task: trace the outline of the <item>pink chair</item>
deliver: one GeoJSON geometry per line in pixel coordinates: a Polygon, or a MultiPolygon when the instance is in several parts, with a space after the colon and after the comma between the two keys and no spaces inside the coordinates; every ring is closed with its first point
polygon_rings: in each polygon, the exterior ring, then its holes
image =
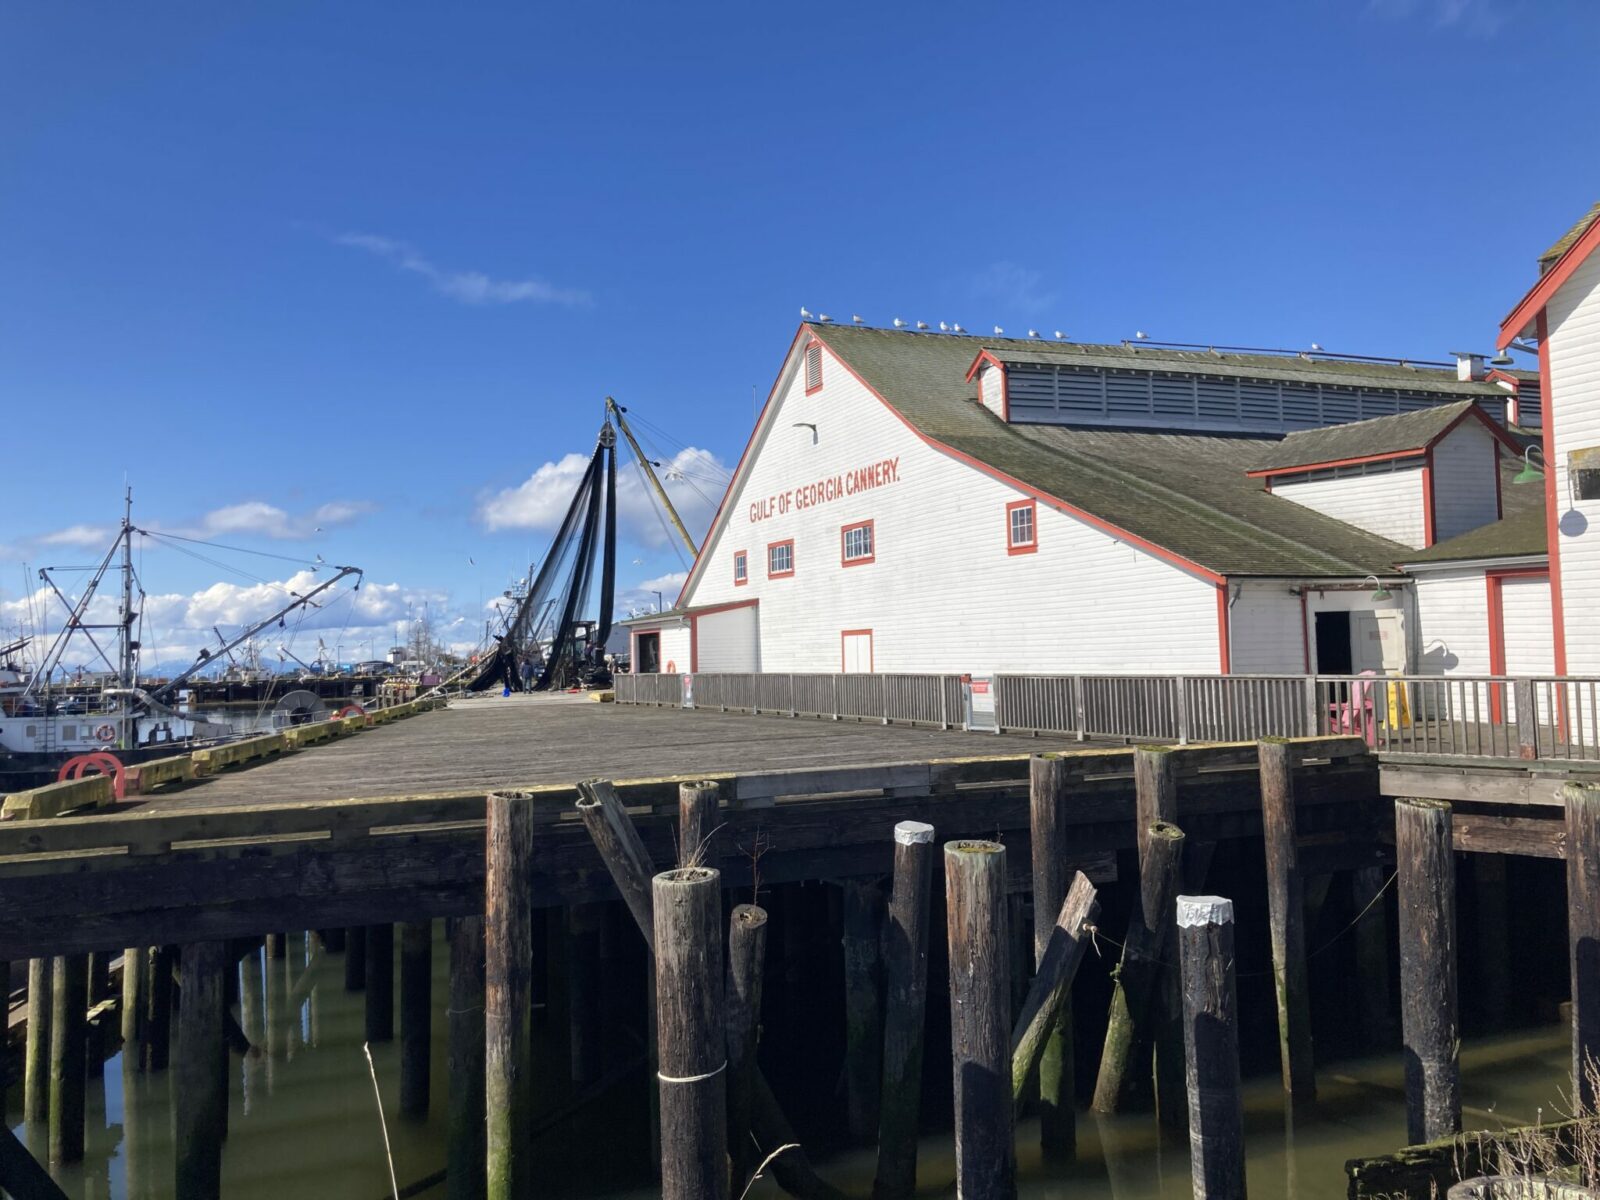
{"type": "Polygon", "coordinates": [[[1377,673],[1370,669],[1361,673],[1361,677],[1351,682],[1348,699],[1333,702],[1329,707],[1330,726],[1334,731],[1362,736],[1369,746],[1375,746],[1377,729],[1375,697],[1378,688],[1377,673]]]}

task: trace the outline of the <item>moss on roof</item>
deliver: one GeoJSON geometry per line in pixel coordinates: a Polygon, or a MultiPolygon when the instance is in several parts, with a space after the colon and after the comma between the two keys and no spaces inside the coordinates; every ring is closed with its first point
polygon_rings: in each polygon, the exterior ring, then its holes
{"type": "MultiPolygon", "coordinates": [[[[1403,559],[1406,564],[1445,563],[1455,561],[1535,556],[1548,554],[1546,515],[1542,504],[1511,513],[1501,520],[1439,543],[1425,550],[1413,553],[1403,559]]],[[[1542,500],[1543,489],[1534,487],[1526,489],[1538,494],[1542,500]]]]}
{"type": "Polygon", "coordinates": [[[1350,423],[1289,433],[1249,468],[1255,470],[1277,470],[1422,450],[1469,410],[1475,401],[1465,400],[1420,410],[1350,423]]]}
{"type": "Polygon", "coordinates": [[[1412,550],[1271,494],[1244,472],[1276,443],[1267,438],[1006,424],[979,403],[965,373],[980,348],[1039,347],[1034,343],[814,324],[808,328],[846,362],[917,431],[1028,486],[1220,575],[1339,578],[1389,573],[1412,550]]]}
{"type": "Polygon", "coordinates": [[[1587,230],[1600,215],[1600,202],[1597,202],[1579,221],[1539,257],[1541,275],[1548,271],[1587,230]]]}

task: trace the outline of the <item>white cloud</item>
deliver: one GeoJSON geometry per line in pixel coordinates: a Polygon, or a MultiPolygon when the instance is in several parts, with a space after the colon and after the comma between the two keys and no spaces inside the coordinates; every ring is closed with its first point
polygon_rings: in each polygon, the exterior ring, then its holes
{"type": "Polygon", "coordinates": [[[1015,312],[1035,314],[1050,308],[1057,299],[1056,292],[1046,290],[1043,272],[1008,261],[1000,261],[992,264],[975,278],[973,289],[981,295],[995,299],[1015,312]]]}
{"type": "Polygon", "coordinates": [[[1418,16],[1429,19],[1436,29],[1458,32],[1474,37],[1486,38],[1496,36],[1508,23],[1510,16],[1500,0],[1368,0],[1368,10],[1388,20],[1405,20],[1418,16]]]}
{"type": "Polygon", "coordinates": [[[335,501],[324,504],[309,513],[292,514],[280,507],[261,501],[248,501],[211,510],[202,517],[197,529],[172,531],[199,537],[242,534],[260,536],[281,540],[296,540],[308,538],[330,527],[349,523],[374,509],[373,504],[357,501],[335,501]]]}
{"type": "Polygon", "coordinates": [[[687,571],[677,571],[658,576],[622,590],[616,595],[615,606],[619,614],[624,615],[636,611],[654,611],[658,603],[657,592],[661,594],[659,602],[663,607],[670,608],[679,594],[687,578],[687,571]]]}
{"type": "Polygon", "coordinates": [[[452,271],[439,267],[407,242],[378,235],[355,233],[346,233],[333,237],[336,244],[360,249],[392,263],[401,270],[421,275],[441,294],[468,305],[498,305],[531,301],[577,307],[592,304],[592,297],[585,291],[558,287],[537,279],[496,279],[478,271],[452,271]]]}
{"type": "Polygon", "coordinates": [[[77,524],[39,537],[35,539],[41,546],[108,547],[115,531],[104,527],[77,524]]]}
{"type": "MultiPolygon", "coordinates": [[[[523,483],[490,496],[480,504],[478,518],[489,531],[532,530],[551,533],[559,528],[590,459],[577,453],[541,465],[523,483]]],[[[656,470],[665,490],[696,542],[703,539],[721,499],[729,469],[709,451],[689,446],[656,470]]],[[[656,499],[635,465],[619,465],[617,496],[619,534],[638,545],[656,548],[667,547],[679,537],[658,509],[656,499]]]]}

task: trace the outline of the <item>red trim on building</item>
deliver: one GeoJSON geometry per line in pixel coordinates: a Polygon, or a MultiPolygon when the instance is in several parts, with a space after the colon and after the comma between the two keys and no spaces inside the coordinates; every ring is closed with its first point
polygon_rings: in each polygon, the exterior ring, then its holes
{"type": "Polygon", "coordinates": [[[749,599],[708,606],[688,613],[690,643],[690,671],[695,674],[699,669],[698,662],[699,640],[698,623],[701,618],[736,609],[755,607],[759,605],[759,599],[749,599]]]}
{"type": "Polygon", "coordinates": [[[1032,498],[1019,501],[1011,502],[1006,505],[1006,535],[1007,551],[1009,555],[1017,555],[1034,553],[1038,550],[1039,534],[1037,504],[1032,498]],[[1012,513],[1025,508],[1031,512],[1032,540],[1027,543],[1016,543],[1013,539],[1013,530],[1012,513]]]}
{"type": "Polygon", "coordinates": [[[739,550],[734,552],[734,567],[733,580],[734,586],[746,586],[749,580],[748,550],[739,550]],[[745,567],[743,579],[740,576],[738,566],[742,558],[745,567]]]}
{"type": "MultiPolygon", "coordinates": [[[[1550,268],[1502,322],[1495,348],[1503,349],[1526,331],[1530,323],[1538,323],[1541,348],[1546,337],[1542,320],[1549,301],[1600,244],[1600,218],[1593,220],[1585,232],[1550,268]]],[[[1543,357],[1541,353],[1541,382],[1545,388],[1544,395],[1548,397],[1548,381],[1543,372],[1543,357]]]]}
{"type": "Polygon", "coordinates": [[[732,610],[759,606],[760,601],[757,597],[741,600],[706,606],[692,610],[687,614],[692,618],[705,617],[732,610]]]}
{"type": "Polygon", "coordinates": [[[1437,527],[1434,482],[1434,457],[1431,446],[1424,455],[1421,476],[1424,534],[1424,549],[1433,546],[1436,541],[1437,527]]]}
{"type": "Polygon", "coordinates": [[[823,385],[822,343],[814,339],[804,348],[802,356],[802,366],[804,389],[805,395],[811,395],[821,390],[823,385]],[[812,372],[813,362],[815,366],[815,384],[812,383],[812,372]]]}
{"type": "Polygon", "coordinates": [[[1358,457],[1247,471],[1247,476],[1268,478],[1317,470],[1407,458],[1418,455],[1428,455],[1435,446],[1469,419],[1476,419],[1502,444],[1516,453],[1521,453],[1521,448],[1514,438],[1478,405],[1473,404],[1430,440],[1418,447],[1358,457]]]}
{"type": "Polygon", "coordinates": [[[854,630],[842,630],[840,635],[841,673],[847,673],[847,663],[845,655],[845,639],[852,636],[864,636],[868,638],[869,656],[869,673],[875,673],[875,641],[873,629],[856,629],[854,630]]]}
{"type": "Polygon", "coordinates": [[[1228,583],[1224,580],[1216,584],[1218,619],[1220,673],[1226,675],[1231,673],[1231,651],[1229,591],[1228,583]]]}
{"type": "MultiPolygon", "coordinates": [[[[1564,603],[1560,559],[1560,539],[1556,472],[1554,420],[1555,400],[1551,383],[1548,337],[1548,319],[1542,308],[1537,317],[1538,356],[1542,401],[1541,439],[1545,467],[1544,471],[1548,556],[1551,590],[1552,628],[1555,674],[1565,676],[1568,670],[1564,623],[1564,603]]],[[[1593,234],[1600,226],[1598,220],[1589,232],[1593,234]]]]}
{"type": "Polygon", "coordinates": [[[790,538],[769,543],[766,548],[767,558],[767,578],[774,579],[792,577],[795,573],[794,539],[790,538]],[[772,552],[776,547],[788,546],[790,554],[790,566],[788,570],[775,572],[772,569],[772,552]]]}
{"type": "Polygon", "coordinates": [[[1506,385],[1514,395],[1519,392],[1522,381],[1519,377],[1494,367],[1485,376],[1485,382],[1492,382],[1506,385]]]}
{"type": "MultiPolygon", "coordinates": [[[[1503,605],[1503,581],[1507,578],[1540,577],[1549,582],[1551,573],[1547,567],[1521,567],[1489,570],[1485,572],[1489,653],[1489,671],[1491,675],[1506,675],[1505,639],[1503,605]]],[[[1498,725],[1503,720],[1504,708],[1504,685],[1491,684],[1489,688],[1490,698],[1491,720],[1498,725]]]]}
{"type": "Polygon", "coordinates": [[[840,531],[841,545],[841,567],[852,567],[869,564],[875,561],[876,540],[874,520],[870,519],[842,526],[840,531]],[[846,543],[848,532],[864,528],[869,531],[869,543],[872,551],[864,556],[849,558],[846,554],[846,543]]]}

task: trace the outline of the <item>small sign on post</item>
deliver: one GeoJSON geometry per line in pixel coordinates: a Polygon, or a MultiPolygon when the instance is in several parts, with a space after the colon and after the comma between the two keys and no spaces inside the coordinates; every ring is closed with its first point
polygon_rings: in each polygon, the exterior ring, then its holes
{"type": "Polygon", "coordinates": [[[965,707],[965,728],[970,731],[999,733],[996,703],[994,677],[986,675],[967,675],[962,677],[962,684],[965,707]]]}
{"type": "Polygon", "coordinates": [[[693,690],[694,674],[685,673],[681,675],[682,687],[682,708],[691,709],[695,708],[693,690]]]}

